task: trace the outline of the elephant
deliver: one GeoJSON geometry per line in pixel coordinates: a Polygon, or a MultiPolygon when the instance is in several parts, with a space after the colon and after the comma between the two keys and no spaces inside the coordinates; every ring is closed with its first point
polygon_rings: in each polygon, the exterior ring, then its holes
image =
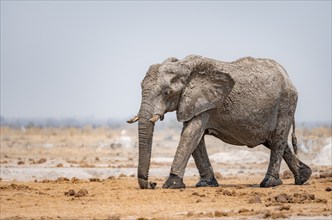
{"type": "Polygon", "coordinates": [[[192,154],[200,176],[196,187],[210,186],[215,187],[219,185],[216,179],[207,153],[204,136],[211,135],[229,144],[252,148],[259,145],[263,145],[270,149],[270,159],[267,171],[259,187],[274,187],[282,184],[279,174],[281,162],[283,158],[293,174],[297,185],[302,185],[310,178],[312,170],[297,157],[297,142],[295,132],[295,112],[298,98],[298,94],[285,69],[275,61],[271,59],[244,57],[232,62],[226,62],[204,57],[197,55],[190,55],[181,60],[171,57],[158,64],[151,65],[141,83],[142,97],[140,108],[138,114],[126,122],[131,123],[138,122],[139,154],[137,176],[140,189],[154,188],[155,184],[148,181],[154,125],[158,120],[162,120],[167,112],[176,111],[177,120],[184,123],[181,135],[168,178],[162,188],[186,188],[183,180],[185,169],[189,159],[192,154]],[[289,148],[288,137],[292,127],[292,133],[291,138],[294,152],[289,148]]]}

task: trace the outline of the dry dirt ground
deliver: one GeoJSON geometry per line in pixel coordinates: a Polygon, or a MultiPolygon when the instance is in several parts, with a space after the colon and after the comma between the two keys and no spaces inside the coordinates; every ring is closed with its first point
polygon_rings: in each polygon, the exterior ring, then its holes
{"type": "MultiPolygon", "coordinates": [[[[1,219],[180,219],[235,218],[247,219],[268,218],[286,218],[291,217],[299,219],[303,219],[310,216],[314,219],[330,219],[332,214],[331,183],[331,177],[314,179],[310,180],[308,184],[301,186],[294,185],[291,179],[284,181],[284,185],[274,188],[262,189],[258,187],[259,179],[248,177],[239,179],[235,178],[228,178],[220,180],[221,186],[214,188],[193,188],[196,178],[186,178],[186,183],[189,187],[179,190],[163,189],[159,188],[152,190],[139,190],[134,177],[119,177],[121,178],[103,180],[93,179],[86,181],[62,178],[54,181],[45,180],[41,182],[0,182],[1,196],[1,219]]],[[[159,179],[155,179],[160,186],[163,181],[159,179]]]]}
{"type": "MultiPolygon", "coordinates": [[[[16,129],[1,127],[1,149],[0,166],[1,170],[0,193],[0,219],[279,219],[332,219],[332,165],[322,166],[310,165],[314,172],[309,181],[301,186],[294,185],[294,179],[283,162],[281,175],[284,185],[271,188],[259,188],[259,184],[263,177],[267,166],[267,162],[246,164],[247,163],[219,163],[212,161],[220,187],[196,188],[194,186],[198,179],[197,173],[186,172],[184,181],[188,188],[179,190],[161,189],[172,161],[166,159],[173,157],[178,139],[178,130],[171,129],[164,132],[156,131],[154,146],[153,158],[162,158],[153,160],[151,171],[161,169],[149,178],[157,184],[157,188],[148,190],[139,190],[135,174],[137,161],[136,130],[122,130],[103,128],[94,129],[90,128],[78,129],[73,128],[57,129],[24,128],[16,129]],[[37,176],[36,171],[44,174],[37,176]]],[[[313,149],[319,149],[320,143],[331,135],[331,129],[321,129],[319,130],[298,130],[298,141],[316,140],[315,144],[310,142],[313,149]]],[[[218,147],[214,147],[214,140],[208,140],[209,155],[220,151],[220,141],[218,147]]],[[[312,153],[302,153],[299,158],[304,158],[306,163],[310,163],[312,153]]],[[[195,170],[194,161],[190,161],[187,169],[195,170]]],[[[236,148],[224,145],[221,149],[226,151],[236,148]]],[[[264,148],[258,148],[249,152],[264,151],[264,148]]]]}

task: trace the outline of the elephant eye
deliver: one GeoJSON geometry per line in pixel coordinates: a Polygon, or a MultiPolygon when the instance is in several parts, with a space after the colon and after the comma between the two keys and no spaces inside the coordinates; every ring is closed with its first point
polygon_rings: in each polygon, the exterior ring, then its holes
{"type": "Polygon", "coordinates": [[[171,94],[171,90],[170,89],[166,89],[165,91],[164,89],[164,94],[165,96],[169,96],[171,94]]]}
{"type": "Polygon", "coordinates": [[[180,75],[177,75],[173,77],[170,82],[172,83],[170,84],[175,84],[176,83],[181,79],[180,75]]]}

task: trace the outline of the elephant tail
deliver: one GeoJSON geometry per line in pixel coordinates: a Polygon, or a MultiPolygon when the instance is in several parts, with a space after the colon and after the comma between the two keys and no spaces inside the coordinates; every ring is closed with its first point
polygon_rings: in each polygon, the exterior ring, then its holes
{"type": "Polygon", "coordinates": [[[297,143],[297,139],[295,133],[295,119],[293,116],[292,129],[292,144],[295,155],[297,156],[298,152],[297,143]]]}

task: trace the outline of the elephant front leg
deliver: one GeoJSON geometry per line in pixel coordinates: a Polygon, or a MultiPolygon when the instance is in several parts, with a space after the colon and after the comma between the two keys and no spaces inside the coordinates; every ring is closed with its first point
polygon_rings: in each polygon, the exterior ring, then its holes
{"type": "Polygon", "coordinates": [[[183,182],[183,178],[186,166],[191,155],[193,153],[202,137],[204,133],[206,124],[208,120],[208,114],[203,113],[193,118],[191,121],[189,121],[184,123],[184,125],[181,136],[179,144],[175,155],[171,169],[170,175],[165,183],[164,182],[163,188],[185,188],[185,184],[183,182]]]}
{"type": "Polygon", "coordinates": [[[198,169],[200,175],[200,179],[198,183],[197,182],[196,187],[206,187],[210,186],[214,187],[218,187],[219,185],[217,181],[214,176],[213,168],[212,167],[208,156],[204,138],[204,136],[203,136],[199,143],[197,147],[192,154],[193,157],[196,165],[198,169]]]}

